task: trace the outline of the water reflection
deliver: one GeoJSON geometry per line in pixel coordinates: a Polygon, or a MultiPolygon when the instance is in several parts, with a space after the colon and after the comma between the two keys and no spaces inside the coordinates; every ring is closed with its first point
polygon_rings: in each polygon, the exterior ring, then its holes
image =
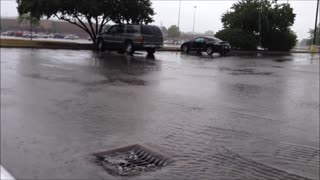
{"type": "Polygon", "coordinates": [[[148,74],[149,73],[160,70],[161,66],[161,62],[156,61],[156,59],[154,55],[133,55],[135,56],[120,55],[107,52],[108,53],[101,53],[93,54],[93,58],[101,73],[108,77],[116,75],[116,76],[129,75],[139,76],[148,74]]]}
{"type": "Polygon", "coordinates": [[[151,60],[155,60],[155,56],[152,54],[147,54],[146,59],[151,60]]]}

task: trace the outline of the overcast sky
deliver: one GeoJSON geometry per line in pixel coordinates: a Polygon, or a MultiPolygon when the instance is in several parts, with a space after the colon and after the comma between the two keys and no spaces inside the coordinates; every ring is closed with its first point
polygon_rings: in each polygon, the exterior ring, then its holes
{"type": "MultiPolygon", "coordinates": [[[[212,30],[216,32],[222,28],[221,17],[222,14],[229,10],[232,5],[237,0],[193,0],[182,0],[181,5],[181,10],[180,29],[183,31],[192,31],[193,27],[194,6],[197,6],[196,11],[195,32],[204,32],[208,30],[212,30]]],[[[316,7],[316,0],[289,0],[289,2],[293,8],[296,15],[296,19],[293,27],[291,28],[297,33],[299,40],[300,40],[309,36],[308,32],[310,28],[314,28],[315,17],[316,7]]],[[[156,13],[154,17],[155,22],[152,24],[160,25],[162,21],[162,24],[167,27],[178,23],[179,0],[152,0],[154,9],[156,13]]],[[[16,4],[15,0],[1,0],[1,16],[12,17],[18,15],[16,8],[17,4],[16,4]]],[[[278,0],[278,3],[286,3],[288,0],[278,0]]]]}

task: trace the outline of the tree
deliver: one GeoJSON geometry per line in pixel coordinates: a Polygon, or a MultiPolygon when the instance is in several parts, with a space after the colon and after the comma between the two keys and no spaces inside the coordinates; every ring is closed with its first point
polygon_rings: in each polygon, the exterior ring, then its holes
{"type": "Polygon", "coordinates": [[[180,36],[180,32],[179,28],[175,25],[173,25],[169,27],[168,30],[168,37],[171,38],[178,38],[180,36]]]}
{"type": "MultiPolygon", "coordinates": [[[[310,29],[309,32],[309,36],[310,34],[308,41],[307,40],[307,45],[311,45],[313,44],[314,34],[314,29],[310,29]]],[[[320,22],[317,27],[316,41],[316,45],[320,45],[320,22]]]]}
{"type": "Polygon", "coordinates": [[[30,39],[32,40],[33,35],[32,30],[33,32],[33,27],[34,25],[38,26],[40,24],[39,19],[35,18],[30,15],[30,13],[25,14],[21,15],[18,18],[18,22],[21,23],[29,23],[30,25],[30,32],[31,30],[30,39]]]}
{"type": "Polygon", "coordinates": [[[229,42],[231,46],[233,49],[248,50],[256,50],[256,49],[258,45],[258,37],[255,35],[251,33],[249,33],[239,28],[229,28],[217,32],[215,35],[218,38],[225,41],[229,42]]]}
{"type": "Polygon", "coordinates": [[[149,23],[153,21],[152,16],[155,14],[151,6],[152,4],[150,0],[80,0],[55,0],[51,1],[45,0],[17,0],[18,7],[17,7],[20,17],[28,13],[33,18],[37,19],[54,17],[68,22],[77,26],[89,34],[94,43],[96,43],[96,38],[97,34],[101,33],[103,28],[109,21],[113,21],[117,23],[149,23]]]}
{"type": "Polygon", "coordinates": [[[295,33],[294,32],[290,30],[285,30],[287,31],[273,31],[265,35],[263,39],[262,40],[263,47],[267,48],[268,50],[275,51],[288,51],[293,47],[295,46],[297,41],[297,37],[295,33]]]}
{"type": "Polygon", "coordinates": [[[231,10],[222,15],[222,21],[224,29],[233,29],[238,28],[244,31],[253,35],[259,35],[261,42],[261,46],[265,48],[276,50],[291,49],[295,44],[291,42],[296,42],[296,35],[289,29],[293,24],[295,19],[295,15],[292,9],[289,4],[279,4],[272,2],[268,0],[242,0],[232,5],[231,10]],[[281,39],[276,39],[275,37],[284,37],[289,41],[284,41],[281,39]],[[286,47],[272,46],[278,43],[286,47]],[[271,40],[270,37],[274,37],[271,40]]]}
{"type": "Polygon", "coordinates": [[[29,15],[31,14],[24,14],[19,16],[18,17],[18,22],[21,23],[29,23],[33,25],[39,25],[39,19],[34,18],[29,15]]]}
{"type": "Polygon", "coordinates": [[[151,16],[155,15],[155,11],[151,8],[152,4],[150,0],[113,0],[113,4],[112,8],[114,8],[112,12],[111,13],[111,20],[112,20],[117,23],[141,24],[143,23],[146,24],[153,22],[153,20],[151,16]]]}
{"type": "Polygon", "coordinates": [[[209,30],[205,32],[205,35],[210,35],[208,36],[214,35],[214,32],[211,30],[209,30]]]}

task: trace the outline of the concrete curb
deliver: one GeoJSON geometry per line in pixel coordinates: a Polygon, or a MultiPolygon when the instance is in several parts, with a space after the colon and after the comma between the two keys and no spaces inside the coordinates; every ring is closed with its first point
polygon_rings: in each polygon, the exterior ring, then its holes
{"type": "Polygon", "coordinates": [[[38,40],[33,40],[13,39],[1,39],[0,43],[0,47],[5,48],[30,48],[49,49],[71,49],[88,50],[93,49],[92,46],[92,44],[85,44],[69,42],[46,41],[38,40]]]}

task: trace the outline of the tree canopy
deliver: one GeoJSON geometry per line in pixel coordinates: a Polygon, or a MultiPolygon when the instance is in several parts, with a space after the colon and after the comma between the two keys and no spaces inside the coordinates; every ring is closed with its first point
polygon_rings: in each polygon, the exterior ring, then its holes
{"type": "Polygon", "coordinates": [[[18,22],[21,23],[29,23],[35,25],[39,25],[39,20],[30,16],[30,14],[24,14],[18,17],[18,22]]]}
{"type": "Polygon", "coordinates": [[[205,33],[205,35],[211,35],[209,36],[214,35],[214,32],[211,30],[207,30],[205,33]]]}
{"type": "Polygon", "coordinates": [[[295,15],[292,9],[289,4],[277,4],[276,2],[272,2],[268,0],[242,0],[232,5],[231,10],[223,14],[223,15],[221,20],[223,24],[224,29],[240,29],[246,32],[256,36],[261,39],[261,46],[268,49],[279,50],[290,50],[295,44],[296,39],[296,35],[289,29],[293,24],[295,19],[295,15]],[[281,41],[282,47],[271,47],[274,45],[278,45],[276,44],[281,41]],[[284,39],[286,40],[287,44],[283,43],[284,39]]]}
{"type": "Polygon", "coordinates": [[[153,22],[152,16],[155,14],[150,0],[80,0],[54,0],[50,1],[46,0],[17,0],[18,7],[17,8],[20,16],[27,14],[36,19],[46,18],[50,18],[54,17],[68,22],[77,26],[89,34],[95,44],[96,35],[100,33],[105,25],[110,21],[117,23],[129,23],[136,24],[153,22]]]}
{"type": "Polygon", "coordinates": [[[171,38],[178,38],[180,36],[180,32],[179,28],[175,25],[173,25],[169,27],[168,30],[168,37],[171,38]]]}

